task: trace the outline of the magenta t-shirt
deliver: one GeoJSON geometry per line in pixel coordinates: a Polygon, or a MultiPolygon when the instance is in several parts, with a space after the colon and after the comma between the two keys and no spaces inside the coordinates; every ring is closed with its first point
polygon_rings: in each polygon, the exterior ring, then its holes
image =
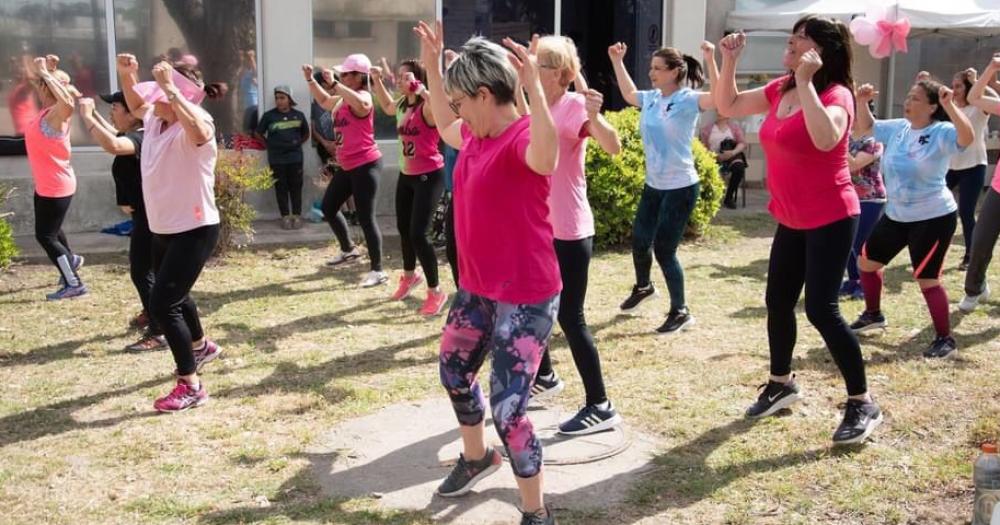
{"type": "Polygon", "coordinates": [[[343,170],[347,171],[375,161],[381,158],[381,153],[375,141],[374,132],[374,108],[371,109],[366,117],[358,118],[351,110],[347,103],[343,102],[338,105],[333,114],[334,141],[336,145],[336,154],[337,162],[343,170]]]}
{"type": "Polygon", "coordinates": [[[397,107],[397,114],[401,113],[397,129],[400,140],[400,171],[406,175],[421,175],[433,172],[444,167],[444,158],[439,148],[440,136],[437,128],[428,124],[424,118],[423,109],[425,102],[421,102],[406,111],[401,107],[397,107]]]}
{"type": "Polygon", "coordinates": [[[594,220],[587,196],[587,186],[584,168],[587,141],[585,125],[588,120],[585,105],[585,97],[581,94],[568,92],[549,108],[556,126],[559,139],[559,159],[556,169],[552,175],[552,189],[549,197],[550,221],[553,227],[555,238],[569,241],[583,239],[594,235],[594,220]]]}
{"type": "Polygon", "coordinates": [[[1000,163],[999,161],[996,168],[991,183],[991,188],[998,193],[1000,193],[1000,163]]]}
{"type": "Polygon", "coordinates": [[[810,229],[817,228],[860,213],[860,204],[853,186],[847,159],[850,126],[854,119],[854,101],[850,89],[838,84],[831,85],[818,96],[824,107],[841,106],[848,112],[848,125],[839,143],[832,150],[825,152],[815,147],[807,131],[804,115],[801,110],[784,118],[777,118],[776,113],[782,96],[781,87],[791,77],[786,75],[769,83],[763,90],[771,107],[759,131],[759,140],[767,159],[767,185],[771,198],[768,209],[778,222],[793,229],[810,229]]]}
{"type": "Polygon", "coordinates": [[[489,138],[475,138],[465,123],[461,129],[463,141],[454,171],[454,216],[457,248],[459,253],[460,287],[466,291],[492,300],[513,304],[537,304],[552,297],[561,291],[561,279],[553,245],[553,231],[548,219],[547,201],[550,190],[550,177],[537,174],[526,164],[525,156],[530,139],[529,126],[531,117],[525,116],[514,122],[500,136],[489,138]]]}

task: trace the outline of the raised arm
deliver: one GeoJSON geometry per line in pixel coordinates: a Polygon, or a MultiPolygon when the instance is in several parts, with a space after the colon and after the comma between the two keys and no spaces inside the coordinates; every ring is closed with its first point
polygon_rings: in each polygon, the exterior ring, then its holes
{"type": "Polygon", "coordinates": [[[515,88],[515,103],[518,113],[523,116],[531,114],[531,110],[527,100],[525,89],[521,84],[519,80],[515,88]]]}
{"type": "Polygon", "coordinates": [[[957,133],[957,144],[962,148],[968,147],[975,139],[975,132],[970,120],[965,114],[954,102],[954,95],[952,90],[948,87],[942,86],[939,91],[939,101],[950,118],[956,129],[957,133]]]}
{"type": "Polygon", "coordinates": [[[514,52],[508,56],[518,73],[518,77],[525,89],[529,98],[531,115],[529,132],[530,140],[525,153],[525,161],[532,170],[543,175],[549,175],[555,170],[558,160],[559,152],[558,135],[538,76],[537,51],[539,36],[534,34],[528,49],[509,38],[504,39],[504,44],[514,52]]]}
{"type": "MultiPolygon", "coordinates": [[[[330,111],[334,109],[340,100],[340,98],[331,94],[313,78],[313,73],[314,69],[312,65],[304,64],[302,70],[311,95],[325,110],[330,111]]],[[[326,69],[323,72],[324,82],[329,77],[331,84],[333,81],[332,76],[326,69]]]]}
{"type": "MultiPolygon", "coordinates": [[[[396,100],[394,100],[385,85],[383,79],[383,67],[373,66],[370,71],[372,83],[372,92],[379,106],[385,114],[391,116],[396,114],[396,100]]],[[[384,56],[381,61],[384,65],[387,62],[384,56]]]]}
{"type": "Polygon", "coordinates": [[[812,80],[813,76],[823,65],[819,53],[812,49],[802,55],[795,73],[796,87],[802,109],[807,131],[815,147],[821,151],[830,151],[840,143],[848,129],[849,119],[847,110],[839,106],[823,106],[812,80]]]}
{"type": "Polygon", "coordinates": [[[638,89],[629,74],[624,64],[624,57],[627,51],[627,45],[619,41],[608,48],[608,52],[615,74],[617,83],[620,91],[625,101],[632,106],[639,106],[638,94],[638,89]]]}
{"type": "Polygon", "coordinates": [[[441,65],[441,56],[444,49],[444,39],[441,21],[436,21],[433,28],[422,20],[414,30],[421,42],[421,58],[427,70],[429,98],[432,113],[440,134],[445,143],[459,151],[462,145],[461,128],[461,121],[452,109],[448,96],[444,89],[441,65]]]}
{"type": "Polygon", "coordinates": [[[142,119],[144,118],[149,109],[149,105],[134,91],[134,87],[138,82],[138,62],[135,56],[131,54],[123,53],[117,55],[116,66],[118,72],[120,87],[126,100],[130,113],[137,118],[142,119]]]}
{"type": "Polygon", "coordinates": [[[1000,115],[1000,98],[996,97],[996,92],[989,93],[988,88],[991,80],[995,78],[1000,68],[1000,56],[994,56],[985,69],[982,75],[978,77],[974,85],[967,95],[968,102],[986,113],[996,115],[1000,115]]]}
{"type": "Polygon", "coordinates": [[[875,120],[868,103],[879,94],[871,84],[866,83],[857,88],[855,97],[856,105],[855,119],[854,126],[859,129],[864,130],[869,130],[873,128],[875,120]]]}
{"type": "Polygon", "coordinates": [[[601,108],[603,104],[603,96],[598,90],[587,89],[584,93],[586,100],[586,108],[588,119],[588,132],[600,146],[604,151],[611,155],[617,155],[621,150],[621,141],[616,129],[609,124],[600,113],[601,108]]]}
{"type": "Polygon", "coordinates": [[[771,108],[764,91],[764,87],[743,92],[739,91],[736,81],[736,68],[739,58],[746,44],[746,36],[742,33],[734,33],[723,38],[719,46],[723,60],[718,82],[712,89],[717,109],[719,113],[725,116],[738,118],[756,114],[765,113],[771,108]]]}
{"type": "Polygon", "coordinates": [[[187,137],[190,142],[197,146],[201,146],[215,139],[214,134],[214,125],[204,117],[204,111],[199,111],[196,106],[184,98],[173,82],[172,77],[173,67],[164,60],[153,67],[152,73],[155,80],[167,96],[168,101],[187,137]]]}
{"type": "Polygon", "coordinates": [[[46,57],[38,57],[33,60],[35,73],[40,82],[44,83],[56,100],[56,104],[47,117],[49,124],[58,129],[62,129],[71,117],[75,107],[75,98],[69,88],[66,86],[49,70],[46,57]]]}
{"type": "Polygon", "coordinates": [[[92,138],[107,152],[113,155],[131,155],[135,153],[134,143],[126,137],[119,137],[98,121],[99,115],[94,111],[95,105],[93,98],[81,98],[78,102],[80,116],[92,138]]]}
{"type": "Polygon", "coordinates": [[[708,41],[704,41],[701,46],[704,64],[709,76],[709,91],[699,94],[699,108],[702,110],[715,109],[715,104],[713,92],[719,81],[719,71],[715,59],[715,45],[708,41]]]}

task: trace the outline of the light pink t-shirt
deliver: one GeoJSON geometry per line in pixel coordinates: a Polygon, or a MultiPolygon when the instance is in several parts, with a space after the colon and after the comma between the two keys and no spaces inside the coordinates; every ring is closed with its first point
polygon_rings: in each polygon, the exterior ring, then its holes
{"type": "MultiPolygon", "coordinates": [[[[198,147],[188,139],[179,121],[164,129],[162,120],[154,116],[152,108],[143,117],[145,131],[140,159],[143,195],[150,228],[155,234],[176,234],[219,223],[220,219],[214,196],[215,168],[218,152],[214,138],[198,147]]],[[[199,106],[194,106],[198,112],[214,126],[211,116],[199,106]]]]}
{"type": "Polygon", "coordinates": [[[444,158],[439,148],[440,136],[438,129],[428,124],[424,118],[423,109],[425,102],[420,102],[416,106],[405,111],[401,107],[397,107],[397,114],[401,113],[397,129],[400,141],[400,169],[403,174],[413,176],[426,174],[442,169],[444,165],[444,158]]]}
{"type": "Polygon", "coordinates": [[[24,132],[25,145],[30,168],[35,187],[34,192],[40,196],[50,198],[61,198],[75,194],[76,184],[75,174],[70,161],[71,153],[70,134],[69,130],[57,137],[47,136],[41,127],[49,125],[43,120],[53,108],[49,107],[38,113],[28,124],[24,132]]]}
{"type": "Polygon", "coordinates": [[[763,90],[771,107],[759,131],[759,139],[767,160],[767,185],[771,198],[768,208],[779,223],[794,229],[814,229],[860,213],[860,203],[851,179],[847,158],[849,143],[849,130],[855,115],[853,95],[849,89],[839,84],[830,85],[818,96],[824,107],[841,106],[848,112],[848,125],[839,143],[827,153],[815,148],[807,130],[802,110],[783,118],[778,118],[776,114],[782,96],[781,88],[790,77],[784,76],[769,83],[763,90]]]}
{"type": "Polygon", "coordinates": [[[549,222],[547,201],[550,190],[550,177],[538,174],[528,167],[525,157],[530,138],[529,129],[530,117],[525,116],[514,122],[496,138],[475,138],[466,124],[462,125],[463,142],[454,171],[454,215],[459,261],[460,287],[471,293],[496,301],[514,304],[537,304],[559,293],[562,283],[554,250],[552,226],[549,222]]]}
{"type": "Polygon", "coordinates": [[[333,114],[334,141],[337,147],[336,152],[337,162],[343,170],[347,171],[373,162],[381,158],[381,153],[375,141],[374,132],[374,108],[370,110],[366,117],[360,118],[354,115],[348,104],[343,102],[338,105],[333,114]]]}
{"type": "Polygon", "coordinates": [[[556,169],[552,175],[552,187],[548,202],[550,211],[549,219],[552,224],[555,238],[569,241],[582,239],[593,236],[595,232],[593,214],[587,198],[587,184],[584,170],[587,142],[587,131],[584,127],[588,120],[585,105],[585,97],[581,94],[568,92],[549,108],[556,126],[559,139],[559,159],[556,169]]]}

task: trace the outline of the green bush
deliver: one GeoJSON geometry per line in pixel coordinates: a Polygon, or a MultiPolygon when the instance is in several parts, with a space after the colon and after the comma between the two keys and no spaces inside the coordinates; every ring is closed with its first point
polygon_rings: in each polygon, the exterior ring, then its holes
{"type": "MultiPolygon", "coordinates": [[[[635,107],[616,112],[607,112],[603,115],[619,133],[622,143],[622,151],[612,158],[594,143],[587,149],[586,170],[588,182],[588,198],[595,216],[595,242],[600,247],[619,247],[630,245],[633,220],[644,185],[645,175],[644,151],[639,130],[639,112],[635,107]]],[[[695,166],[700,178],[700,196],[688,226],[688,235],[695,237],[702,235],[719,208],[724,191],[724,186],[715,157],[695,138],[693,146],[695,166]]]]}
{"type": "Polygon", "coordinates": [[[250,242],[254,234],[252,223],[256,216],[256,211],[245,199],[246,192],[252,190],[258,191],[270,188],[274,182],[270,168],[263,163],[260,156],[240,151],[227,151],[220,151],[215,170],[216,179],[214,190],[217,205],[220,215],[220,237],[215,252],[216,256],[224,255],[230,248],[242,246],[241,241],[250,242]]]}
{"type": "MultiPolygon", "coordinates": [[[[19,255],[19,251],[17,246],[14,241],[13,230],[6,218],[13,214],[9,212],[7,213],[0,213],[0,271],[5,270],[9,267],[12,262],[13,258],[19,255]]],[[[15,188],[10,186],[0,185],[0,210],[2,210],[7,200],[13,193],[15,188]]]]}

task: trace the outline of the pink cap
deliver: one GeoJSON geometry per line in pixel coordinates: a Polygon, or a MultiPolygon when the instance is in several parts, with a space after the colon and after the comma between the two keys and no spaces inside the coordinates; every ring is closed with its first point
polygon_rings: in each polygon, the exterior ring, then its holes
{"type": "MultiPolygon", "coordinates": [[[[204,99],[206,94],[203,88],[175,70],[172,73],[172,80],[182,96],[188,101],[195,104],[200,104],[204,99]]],[[[146,103],[167,102],[167,97],[158,84],[154,81],[148,81],[136,84],[133,89],[146,103]]]]}
{"type": "Polygon", "coordinates": [[[359,53],[360,54],[352,54],[346,57],[342,65],[333,67],[334,70],[339,73],[352,72],[357,72],[365,74],[369,74],[371,67],[371,62],[367,56],[359,53]]]}

